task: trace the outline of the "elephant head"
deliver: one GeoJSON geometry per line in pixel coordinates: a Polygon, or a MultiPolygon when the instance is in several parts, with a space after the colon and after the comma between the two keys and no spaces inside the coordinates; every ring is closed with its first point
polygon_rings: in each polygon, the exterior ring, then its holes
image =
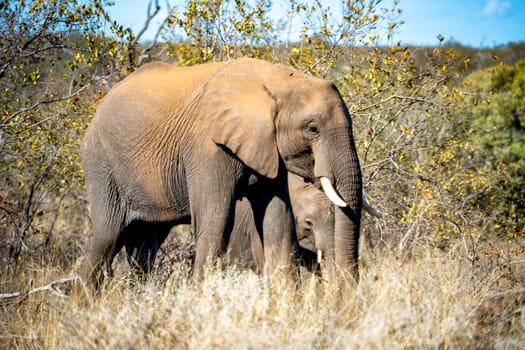
{"type": "MultiPolygon", "coordinates": [[[[335,230],[334,205],[322,191],[308,183],[305,183],[302,178],[289,172],[288,181],[290,195],[296,226],[297,237],[301,251],[304,256],[316,256],[317,263],[321,263],[324,257],[333,255],[335,247],[335,230]]],[[[362,207],[369,215],[378,218],[383,216],[363,198],[362,203],[362,207]]]]}
{"type": "Polygon", "coordinates": [[[328,252],[334,253],[334,209],[333,205],[323,192],[311,184],[306,182],[300,177],[290,173],[288,179],[292,208],[295,220],[297,236],[300,248],[310,256],[316,254],[318,262],[321,262],[323,254],[326,257],[328,252]]]}
{"type": "Polygon", "coordinates": [[[221,84],[222,89],[217,86],[209,89],[215,92],[209,99],[213,108],[210,112],[216,119],[214,130],[221,131],[213,137],[215,142],[228,148],[246,164],[260,174],[273,179],[278,172],[281,158],[288,171],[300,176],[324,190],[329,199],[335,204],[334,213],[335,220],[334,249],[327,252],[327,258],[338,266],[338,270],[349,273],[355,280],[359,276],[357,267],[362,198],[362,183],[361,172],[352,132],[352,121],[348,110],[335,85],[329,81],[312,77],[290,68],[250,59],[242,59],[233,62],[217,73],[210,85],[221,84]],[[238,103],[232,108],[232,96],[236,97],[238,103]]]}

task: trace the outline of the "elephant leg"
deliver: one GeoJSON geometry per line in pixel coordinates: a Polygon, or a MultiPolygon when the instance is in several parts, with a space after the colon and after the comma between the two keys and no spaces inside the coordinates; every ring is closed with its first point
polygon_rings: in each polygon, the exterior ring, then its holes
{"type": "Polygon", "coordinates": [[[160,247],[168,235],[171,227],[169,224],[158,224],[143,222],[134,222],[128,229],[127,231],[124,245],[127,253],[128,263],[134,271],[141,274],[145,274],[150,272],[153,266],[157,254],[160,247]]]}
{"type": "Polygon", "coordinates": [[[217,258],[224,254],[228,244],[233,224],[233,220],[227,216],[227,212],[224,208],[208,207],[206,212],[210,213],[210,217],[215,217],[214,221],[203,217],[192,218],[192,224],[195,231],[196,239],[196,249],[194,271],[195,277],[201,277],[206,267],[211,263],[214,264],[217,258]],[[222,211],[222,215],[215,214],[222,211]]]}
{"type": "MultiPolygon", "coordinates": [[[[286,275],[298,280],[298,272],[297,253],[298,245],[295,230],[294,220],[290,204],[286,181],[283,181],[284,185],[277,192],[271,191],[263,183],[258,191],[250,198],[254,212],[255,223],[258,231],[262,232],[264,255],[267,271],[271,275],[282,272],[286,275]]],[[[271,184],[272,188],[277,185],[271,184]]]]}
{"type": "Polygon", "coordinates": [[[225,259],[225,263],[229,266],[236,266],[242,268],[251,268],[253,265],[253,260],[250,251],[250,232],[254,230],[253,217],[250,205],[247,200],[243,199],[236,202],[234,223],[230,237],[225,259]]]}
{"type": "MultiPolygon", "coordinates": [[[[100,290],[105,274],[109,277],[111,273],[111,263],[115,255],[123,246],[122,234],[125,226],[125,213],[126,209],[119,193],[118,187],[111,170],[111,164],[103,154],[87,153],[85,149],[83,155],[81,153],[86,182],[87,198],[89,203],[91,222],[91,236],[87,255],[80,267],[79,273],[83,283],[93,291],[100,290]]],[[[104,147],[99,138],[92,134],[90,140],[90,149],[102,150],[104,147]]]]}
{"type": "Polygon", "coordinates": [[[269,273],[273,274],[282,269],[286,275],[292,274],[296,276],[296,242],[294,241],[295,233],[292,214],[285,202],[280,197],[275,197],[271,199],[266,208],[266,213],[263,220],[263,232],[264,254],[269,273]],[[281,218],[283,220],[274,220],[275,217],[281,218]]]}
{"type": "Polygon", "coordinates": [[[250,246],[252,254],[253,259],[255,263],[257,273],[262,273],[264,269],[264,250],[261,236],[258,231],[255,229],[250,232],[250,246]]]}
{"type": "Polygon", "coordinates": [[[263,271],[264,263],[264,255],[263,251],[262,240],[255,226],[251,204],[247,198],[236,201],[235,212],[235,220],[228,245],[227,254],[225,261],[228,265],[233,265],[242,268],[249,268],[254,269],[259,273],[263,271]]]}
{"type": "Polygon", "coordinates": [[[122,234],[124,230],[123,224],[124,220],[123,211],[113,198],[118,197],[116,193],[116,187],[109,176],[110,181],[94,181],[92,185],[88,187],[88,198],[90,205],[92,224],[91,230],[92,236],[89,244],[88,253],[80,268],[80,276],[85,284],[94,291],[99,290],[104,279],[104,275],[111,276],[111,263],[115,255],[123,246],[122,234]]]}
{"type": "Polygon", "coordinates": [[[112,273],[111,263],[116,254],[123,247],[123,240],[118,238],[121,236],[117,229],[111,229],[110,227],[99,225],[94,225],[92,229],[93,235],[90,244],[88,253],[80,268],[80,275],[86,285],[96,291],[100,289],[105,276],[110,277],[112,273]]]}
{"type": "Polygon", "coordinates": [[[234,222],[234,202],[233,195],[235,192],[235,181],[219,184],[215,178],[203,174],[198,182],[201,185],[195,189],[189,188],[192,226],[196,237],[196,249],[194,270],[194,274],[197,278],[202,277],[204,270],[209,263],[215,263],[217,258],[223,255],[228,245],[234,222]],[[207,188],[207,192],[202,190],[207,188]]]}

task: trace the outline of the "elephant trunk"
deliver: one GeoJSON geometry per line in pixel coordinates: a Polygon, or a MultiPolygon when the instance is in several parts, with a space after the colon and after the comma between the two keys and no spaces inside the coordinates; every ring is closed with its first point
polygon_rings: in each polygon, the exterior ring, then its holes
{"type": "Polygon", "coordinates": [[[334,168],[335,179],[344,179],[335,185],[339,193],[347,204],[345,207],[335,207],[335,227],[334,231],[335,261],[337,266],[345,272],[349,272],[357,283],[359,277],[358,273],[359,241],[362,200],[362,180],[360,167],[353,140],[350,140],[350,152],[345,152],[348,158],[340,161],[334,168]]]}
{"type": "Polygon", "coordinates": [[[358,271],[359,243],[360,226],[362,203],[362,180],[360,167],[352,136],[339,134],[332,139],[339,140],[331,152],[334,156],[330,161],[328,165],[333,175],[333,182],[321,179],[321,184],[327,196],[334,204],[335,224],[334,231],[333,252],[328,252],[327,260],[335,263],[334,269],[328,268],[339,275],[342,271],[344,276],[348,275],[357,282],[359,277],[358,271]]]}

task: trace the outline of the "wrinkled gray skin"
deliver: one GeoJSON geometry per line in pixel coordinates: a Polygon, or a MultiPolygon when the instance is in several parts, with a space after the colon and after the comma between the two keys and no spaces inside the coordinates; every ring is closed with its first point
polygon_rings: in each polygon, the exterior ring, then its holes
{"type": "MultiPolygon", "coordinates": [[[[319,258],[325,257],[328,252],[334,249],[334,209],[332,204],[323,192],[297,175],[288,172],[288,187],[291,201],[299,247],[299,261],[301,266],[314,273],[320,273],[319,258]]],[[[225,263],[242,268],[249,268],[261,273],[264,266],[264,255],[261,237],[255,225],[250,204],[246,198],[236,202],[235,221],[230,238],[226,256],[225,263]]],[[[153,244],[142,248],[151,259],[158,246],[158,242],[152,242],[153,244]]],[[[380,213],[363,202],[363,209],[375,217],[381,217],[380,213]]],[[[136,266],[132,256],[127,256],[132,267],[136,266]]],[[[154,260],[148,262],[153,266],[154,260]]]]}
{"type": "MultiPolygon", "coordinates": [[[[334,237],[334,215],[333,206],[325,194],[310,183],[306,183],[303,179],[288,172],[288,185],[299,246],[299,256],[300,264],[312,272],[317,269],[317,254],[320,250],[323,256],[333,248],[334,237]]],[[[261,236],[255,225],[250,203],[244,198],[236,202],[235,219],[229,242],[225,261],[227,265],[233,265],[242,268],[251,268],[261,273],[264,266],[264,255],[261,236]]],[[[143,258],[149,257],[148,266],[154,266],[154,253],[159,245],[158,241],[150,241],[147,246],[143,245],[143,258]]],[[[139,267],[145,264],[135,261],[136,257],[129,251],[128,258],[131,267],[139,267]]]]}
{"type": "Polygon", "coordinates": [[[192,223],[196,237],[195,274],[200,275],[209,261],[214,261],[227,247],[234,221],[236,201],[245,198],[249,201],[256,226],[262,237],[265,264],[270,275],[278,270],[290,275],[296,275],[296,251],[297,243],[287,183],[287,170],[317,184],[322,176],[328,178],[339,195],[348,205],[343,208],[335,208],[335,248],[330,256],[340,269],[357,279],[358,246],[361,214],[362,184],[360,168],[353,139],[350,115],[336,88],[331,82],[311,77],[291,68],[252,59],[243,58],[232,61],[182,68],[159,62],[143,66],[112,89],[102,101],[85,135],[80,153],[84,171],[91,212],[92,234],[89,250],[80,270],[81,278],[96,290],[100,286],[104,269],[110,270],[111,261],[123,245],[142,270],[147,271],[158,248],[174,225],[192,223]],[[156,246],[151,252],[144,253],[143,246],[156,246]]]}
{"type": "MultiPolygon", "coordinates": [[[[299,246],[299,258],[301,265],[312,271],[317,270],[317,255],[320,250],[324,256],[334,249],[334,207],[324,193],[311,184],[305,183],[303,179],[289,172],[288,179],[289,190],[299,246]]],[[[255,268],[256,271],[261,272],[264,265],[264,257],[261,237],[254,224],[249,202],[245,200],[237,202],[236,211],[236,218],[228,246],[227,263],[238,266],[255,268]]]]}

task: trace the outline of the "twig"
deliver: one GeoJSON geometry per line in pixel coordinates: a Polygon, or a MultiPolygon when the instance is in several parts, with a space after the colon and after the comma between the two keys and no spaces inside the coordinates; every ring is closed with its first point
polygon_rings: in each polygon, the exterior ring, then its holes
{"type": "Polygon", "coordinates": [[[147,15],[147,17],[144,24],[142,28],[135,38],[132,42],[131,44],[134,45],[139,41],[142,36],[146,31],[149,27],[150,24],[152,20],[159,12],[161,8],[158,0],[155,0],[155,9],[152,13],[151,8],[154,0],[150,0],[148,4],[147,15]]]}
{"type": "Polygon", "coordinates": [[[433,104],[433,102],[429,100],[423,98],[415,97],[400,95],[392,95],[387,98],[367,106],[365,106],[355,111],[358,112],[362,112],[368,109],[370,109],[378,106],[390,101],[391,100],[395,99],[402,100],[408,100],[412,102],[422,102],[426,103],[433,104]]]}
{"type": "Polygon", "coordinates": [[[54,294],[63,298],[67,298],[67,296],[54,288],[54,286],[61,284],[68,283],[76,279],[76,277],[67,277],[69,278],[64,278],[52,281],[46,285],[32,289],[26,292],[0,293],[0,299],[8,299],[20,297],[26,297],[32,294],[43,291],[49,291],[54,294]]]}
{"type": "Polygon", "coordinates": [[[40,106],[41,105],[49,104],[66,100],[70,99],[80,94],[80,92],[87,88],[88,87],[92,85],[90,84],[86,84],[86,85],[82,87],[73,93],[67,96],[64,96],[56,98],[49,99],[37,102],[31,106],[21,109],[15,112],[8,117],[6,119],[2,124],[0,124],[2,126],[6,125],[13,119],[18,115],[27,112],[36,108],[40,106]]]}
{"type": "MultiPolygon", "coordinates": [[[[139,67],[143,64],[144,60],[148,58],[150,53],[157,44],[158,43],[158,39],[162,30],[164,29],[164,25],[167,24],[168,20],[170,17],[170,15],[168,15],[159,26],[153,39],[146,48],[144,48],[143,52],[137,60],[137,66],[139,67]]],[[[160,57],[159,53],[156,57],[160,57]]]]}
{"type": "MultiPolygon", "coordinates": [[[[130,49],[130,64],[133,64],[133,60],[136,53],[136,46],[141,38],[150,26],[152,20],[160,13],[161,7],[159,4],[159,0],[155,0],[154,6],[154,10],[152,11],[153,0],[150,0],[148,4],[147,13],[147,17],[143,26],[139,32],[135,37],[129,44],[130,49]]],[[[143,52],[137,60],[137,66],[141,66],[144,60],[148,57],[148,53],[151,51],[158,41],[158,37],[162,29],[170,16],[169,13],[169,6],[167,9],[168,13],[167,17],[163,21],[163,22],[159,27],[152,42],[150,44],[143,52]]]]}
{"type": "Polygon", "coordinates": [[[508,264],[512,265],[515,264],[520,264],[525,263],[525,260],[520,260],[516,261],[512,261],[508,264]]]}

